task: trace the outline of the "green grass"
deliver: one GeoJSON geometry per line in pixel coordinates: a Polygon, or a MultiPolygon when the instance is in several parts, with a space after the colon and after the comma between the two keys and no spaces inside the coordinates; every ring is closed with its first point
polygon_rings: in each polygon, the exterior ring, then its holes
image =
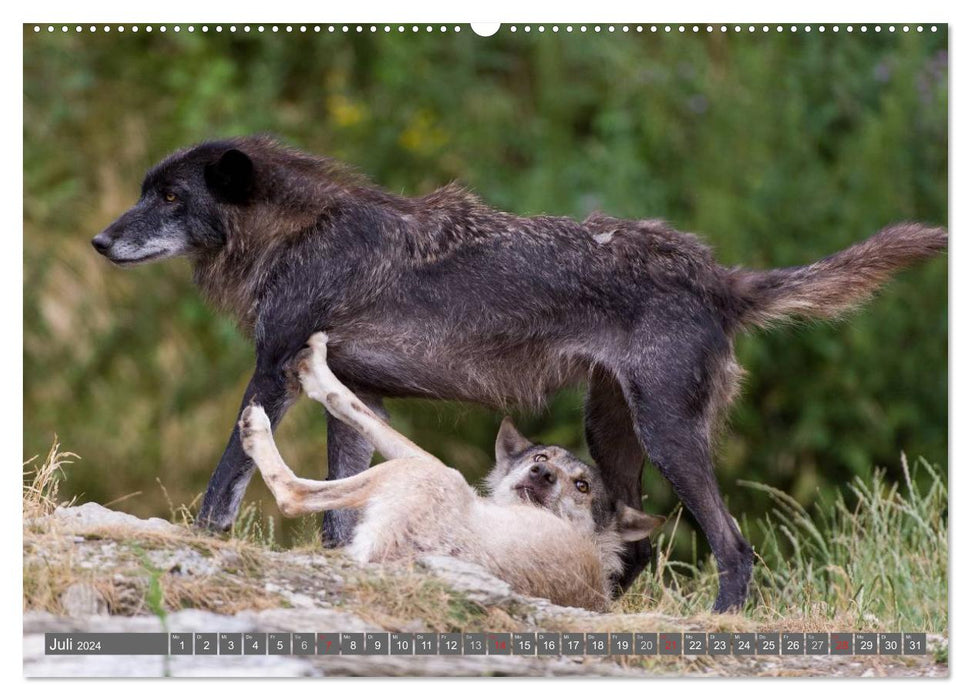
{"type": "MultiPolygon", "coordinates": [[[[888,480],[884,470],[876,469],[867,480],[856,476],[832,503],[817,502],[809,511],[787,494],[764,484],[739,482],[769,495],[774,507],[755,524],[763,536],[754,571],[752,593],[744,616],[759,622],[777,622],[781,627],[833,629],[833,623],[857,630],[946,632],[948,595],[947,487],[943,471],[921,459],[913,466],[902,460],[904,479],[900,484],[888,480]]],[[[714,561],[710,556],[700,564],[669,559],[673,532],[658,539],[658,566],[654,572],[644,575],[618,604],[626,611],[653,609],[684,616],[702,614],[710,608],[718,588],[714,561]]],[[[674,531],[681,527],[680,510],[674,517],[674,531]]]]}

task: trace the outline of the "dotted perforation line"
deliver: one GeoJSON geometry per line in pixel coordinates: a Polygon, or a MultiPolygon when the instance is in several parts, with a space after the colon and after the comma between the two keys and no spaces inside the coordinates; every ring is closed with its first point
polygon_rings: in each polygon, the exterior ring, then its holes
{"type": "MultiPolygon", "coordinates": [[[[461,26],[432,25],[198,25],[33,25],[34,33],[48,32],[75,33],[89,32],[148,33],[156,31],[163,33],[170,31],[177,33],[185,32],[274,33],[380,33],[403,33],[462,32],[461,26]]],[[[920,33],[925,31],[925,25],[750,25],[579,25],[523,26],[511,25],[505,28],[511,33],[524,32],[583,33],[647,32],[654,33],[745,33],[749,34],[774,32],[807,33],[871,32],[908,33],[913,30],[920,33]]],[[[929,25],[929,32],[938,32],[938,25],[929,25]]]]}
{"type": "Polygon", "coordinates": [[[376,33],[381,31],[389,33],[395,30],[400,33],[408,31],[416,33],[423,30],[429,33],[437,30],[442,34],[451,31],[457,33],[462,31],[461,26],[429,25],[299,25],[158,25],[33,25],[33,32],[38,33],[46,30],[49,34],[58,31],[64,33],[73,32],[78,33],[87,32],[94,33],[100,31],[106,33],[114,31],[121,33],[128,32],[135,33],[142,31],[148,33],[155,31],[163,33],[170,31],[177,33],[184,31],[190,33],[198,32],[207,33],[211,32],[220,33],[224,32],[235,33],[323,33],[360,33],[367,32],[376,33]]]}

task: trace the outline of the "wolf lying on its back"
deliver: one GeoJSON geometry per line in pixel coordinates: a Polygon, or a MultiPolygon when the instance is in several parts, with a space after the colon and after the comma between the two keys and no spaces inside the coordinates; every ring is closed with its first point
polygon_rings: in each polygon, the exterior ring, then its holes
{"type": "MultiPolygon", "coordinates": [[[[383,397],[414,396],[536,406],[564,384],[587,381],[586,436],[590,452],[614,497],[639,509],[645,453],[662,473],[702,529],[715,556],[721,578],[715,610],[741,607],[745,600],[754,556],[721,498],[711,458],[717,425],[733,398],[741,374],[733,352],[734,337],[743,330],[794,316],[830,318],[861,302],[900,269],[946,248],[946,231],[917,224],[898,224],[812,265],[764,271],[724,268],[698,239],[654,220],[628,221],[595,214],[582,222],[563,217],[523,217],[495,210],[455,186],[411,199],[382,191],[337,162],[288,149],[265,137],[207,143],[175,153],[147,173],[138,203],[92,240],[97,251],[123,266],[184,254],[193,259],[197,283],[214,304],[233,314],[256,344],[256,364],[240,409],[257,399],[275,427],[293,399],[286,377],[286,365],[316,330],[330,334],[330,367],[369,407],[380,412],[383,397]]],[[[235,430],[211,479],[197,520],[223,530],[232,524],[253,469],[235,430]]],[[[336,480],[367,469],[372,451],[365,440],[337,420],[328,420],[328,475],[336,480]]],[[[628,543],[620,586],[629,585],[651,557],[648,541],[628,543]]],[[[334,510],[325,516],[325,528],[332,541],[345,542],[352,530],[353,515],[334,510]]]]}
{"type": "Polygon", "coordinates": [[[489,477],[491,498],[478,496],[459,472],[451,469],[384,423],[335,377],[326,365],[326,336],[320,332],[309,339],[310,352],[296,361],[305,394],[324,404],[331,414],[365,437],[388,460],[357,475],[338,480],[316,481],[296,477],[283,461],[273,441],[269,419],[261,407],[253,404],[244,410],[239,425],[243,448],[256,464],[282,512],[289,517],[332,509],[363,509],[348,551],[361,562],[390,560],[430,554],[449,555],[479,564],[523,594],[547,598],[558,604],[604,610],[612,596],[611,577],[619,572],[621,543],[646,538],[663,520],[609,499],[596,471],[559,447],[532,445],[515,430],[508,418],[503,423],[496,442],[497,465],[489,477]]]}

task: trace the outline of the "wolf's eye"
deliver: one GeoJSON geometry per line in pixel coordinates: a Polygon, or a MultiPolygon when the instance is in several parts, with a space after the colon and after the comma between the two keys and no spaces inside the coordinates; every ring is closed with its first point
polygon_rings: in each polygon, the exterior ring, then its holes
{"type": "Polygon", "coordinates": [[[549,456],[543,453],[539,453],[534,456],[533,461],[536,462],[545,462],[549,460],[549,456]]]}
{"type": "Polygon", "coordinates": [[[587,493],[589,490],[589,485],[587,481],[581,479],[575,480],[575,485],[578,491],[582,493],[587,493]]]}
{"type": "Polygon", "coordinates": [[[174,193],[170,192],[165,192],[164,197],[165,201],[171,203],[175,202],[177,200],[177,196],[174,193]]]}

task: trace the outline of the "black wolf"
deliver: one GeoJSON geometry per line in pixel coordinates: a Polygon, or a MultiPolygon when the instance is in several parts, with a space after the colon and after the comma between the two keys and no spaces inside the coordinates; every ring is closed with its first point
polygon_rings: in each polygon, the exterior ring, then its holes
{"type": "MultiPolygon", "coordinates": [[[[586,436],[590,451],[617,499],[640,508],[640,482],[645,453],[656,465],[704,531],[720,570],[716,611],[740,607],[745,601],[754,556],[721,499],[711,460],[712,444],[721,417],[734,397],[741,372],[734,359],[733,340],[738,331],[795,316],[832,317],[865,299],[897,270],[947,248],[947,231],[912,223],[896,224],[841,252],[807,266],[765,271],[722,268],[702,242],[657,220],[628,221],[595,213],[583,222],[561,217],[522,217],[494,210],[455,185],[413,199],[384,192],[336,161],[285,148],[265,136],[206,143],[173,154],[148,172],[137,204],[92,240],[96,249],[117,264],[132,264],[184,254],[193,258],[196,282],[213,305],[233,315],[256,345],[256,366],[240,408],[257,399],[275,427],[297,394],[286,367],[311,334],[324,330],[330,337],[330,365],[337,376],[379,414],[383,397],[418,396],[474,401],[494,406],[541,404],[549,393],[571,382],[587,381],[586,436]]],[[[213,474],[199,514],[200,521],[220,530],[231,525],[254,467],[241,447],[238,428],[213,474]]],[[[328,419],[329,479],[345,478],[368,467],[371,445],[339,421],[328,419]]],[[[619,585],[628,586],[651,558],[649,543],[631,543],[619,585]]],[[[334,544],[349,540],[354,514],[339,511],[325,519],[325,533],[334,544]]]]}

